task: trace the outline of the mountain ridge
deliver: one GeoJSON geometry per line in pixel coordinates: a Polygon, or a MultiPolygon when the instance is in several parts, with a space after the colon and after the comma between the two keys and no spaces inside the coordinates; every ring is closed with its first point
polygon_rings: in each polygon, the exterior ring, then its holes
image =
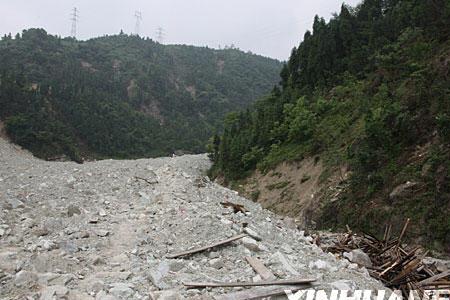
{"type": "Polygon", "coordinates": [[[123,34],[101,37],[83,41],[48,35],[43,29],[30,29],[15,37],[5,36],[0,43],[0,72],[3,84],[0,93],[0,118],[4,119],[7,130],[13,141],[27,148],[40,157],[47,158],[64,154],[79,161],[81,156],[122,158],[167,155],[178,149],[190,152],[204,152],[204,146],[212,133],[221,128],[221,120],[226,113],[237,108],[243,108],[264,94],[278,81],[277,76],[282,64],[275,60],[233,49],[220,50],[182,45],[163,45],[148,39],[123,34]]]}

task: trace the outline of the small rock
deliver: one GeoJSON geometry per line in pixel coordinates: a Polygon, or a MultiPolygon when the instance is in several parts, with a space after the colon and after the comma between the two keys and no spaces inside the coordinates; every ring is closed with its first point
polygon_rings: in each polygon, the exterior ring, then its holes
{"type": "Polygon", "coordinates": [[[99,218],[95,216],[91,216],[88,221],[88,223],[95,224],[97,224],[99,222],[99,218]]]}
{"type": "Polygon", "coordinates": [[[72,254],[73,254],[79,251],[77,244],[72,241],[68,241],[60,243],[60,248],[61,248],[66,252],[72,254]]]}
{"type": "Polygon", "coordinates": [[[104,291],[103,290],[98,293],[97,294],[95,299],[98,300],[117,300],[117,298],[112,295],[109,295],[104,291]]]}
{"type": "Polygon", "coordinates": [[[16,252],[6,251],[4,252],[0,252],[0,270],[8,272],[12,272],[18,268],[16,268],[17,262],[17,256],[16,252]]]}
{"type": "Polygon", "coordinates": [[[29,288],[33,286],[37,283],[38,279],[38,277],[36,273],[28,271],[22,270],[15,275],[15,279],[14,284],[19,287],[24,287],[29,288]]]}
{"type": "Polygon", "coordinates": [[[180,260],[176,260],[176,261],[171,262],[169,266],[171,272],[178,272],[182,270],[185,266],[185,265],[184,261],[180,260]]]}
{"type": "Polygon", "coordinates": [[[58,247],[54,242],[50,240],[43,239],[38,242],[40,243],[37,243],[37,246],[44,250],[51,251],[49,250],[57,249],[58,247]]]}
{"type": "Polygon", "coordinates": [[[341,290],[353,291],[357,289],[357,286],[355,282],[348,280],[337,280],[339,281],[332,282],[330,285],[333,290],[341,290]]]}
{"type": "Polygon", "coordinates": [[[69,176],[69,177],[66,181],[68,185],[73,185],[76,181],[76,180],[73,176],[69,176]]]}
{"type": "Polygon", "coordinates": [[[11,209],[24,208],[25,206],[23,202],[18,199],[14,198],[8,198],[5,203],[4,206],[5,209],[11,209]]]}
{"type": "Polygon", "coordinates": [[[251,237],[257,241],[261,241],[262,239],[258,233],[254,230],[248,227],[247,226],[244,230],[244,232],[248,234],[251,237]]]}
{"type": "Polygon", "coordinates": [[[71,217],[75,215],[80,215],[81,213],[80,209],[76,206],[71,204],[68,208],[67,211],[68,216],[71,217]]]}
{"type": "Polygon", "coordinates": [[[224,267],[224,263],[222,259],[220,258],[216,258],[212,259],[208,262],[210,266],[216,269],[222,269],[224,267]]]}
{"type": "Polygon", "coordinates": [[[134,293],[134,291],[131,284],[123,283],[115,283],[111,285],[113,286],[109,291],[110,294],[120,299],[131,299],[134,293]]]}
{"type": "Polygon", "coordinates": [[[92,264],[98,266],[96,265],[101,265],[105,264],[105,261],[101,256],[97,255],[93,257],[92,260],[92,264]]]}
{"type": "Polygon", "coordinates": [[[350,263],[347,267],[348,269],[353,270],[357,270],[358,268],[358,264],[354,263],[350,263]]]}
{"type": "MultiPolygon", "coordinates": [[[[164,291],[159,291],[153,292],[155,299],[160,300],[180,300],[184,298],[180,295],[179,291],[173,290],[166,290],[164,291]]],[[[196,299],[198,297],[197,292],[194,296],[196,299]]],[[[188,290],[193,294],[195,290],[188,290]]]]}
{"type": "Polygon", "coordinates": [[[224,224],[226,226],[232,226],[233,224],[233,222],[231,220],[225,219],[224,218],[220,220],[222,224],[224,224]]]}
{"type": "Polygon", "coordinates": [[[109,235],[110,233],[109,231],[100,229],[98,230],[95,231],[95,232],[97,236],[101,237],[105,237],[109,235]]]}
{"type": "Polygon", "coordinates": [[[214,251],[210,251],[212,252],[209,252],[208,257],[212,259],[214,258],[218,258],[220,256],[218,252],[214,251]]]}
{"type": "Polygon", "coordinates": [[[115,265],[122,266],[128,263],[129,261],[128,256],[124,253],[117,255],[109,259],[110,264],[115,265]]]}
{"type": "Polygon", "coordinates": [[[55,295],[56,299],[60,299],[68,295],[69,291],[66,287],[58,285],[53,285],[55,286],[49,286],[45,288],[44,289],[41,294],[40,300],[51,300],[55,299],[54,297],[55,295]]]}
{"type": "Polygon", "coordinates": [[[261,250],[257,243],[254,239],[247,237],[245,237],[241,240],[244,246],[245,247],[250,250],[253,251],[257,252],[261,250]]]}
{"type": "Polygon", "coordinates": [[[164,289],[169,288],[167,284],[163,282],[164,277],[169,273],[170,267],[167,262],[163,261],[162,261],[154,268],[150,269],[149,276],[151,281],[154,285],[160,289],[164,289]]]}
{"type": "Polygon", "coordinates": [[[89,232],[87,231],[81,231],[78,236],[80,237],[78,238],[89,238],[90,236],[89,232]]]}
{"type": "Polygon", "coordinates": [[[311,262],[309,265],[310,268],[312,269],[329,270],[330,268],[330,264],[323,260],[316,260],[318,261],[311,262]]]}
{"type": "Polygon", "coordinates": [[[98,213],[99,215],[99,216],[103,217],[107,216],[107,214],[105,210],[104,209],[100,209],[98,213]]]}

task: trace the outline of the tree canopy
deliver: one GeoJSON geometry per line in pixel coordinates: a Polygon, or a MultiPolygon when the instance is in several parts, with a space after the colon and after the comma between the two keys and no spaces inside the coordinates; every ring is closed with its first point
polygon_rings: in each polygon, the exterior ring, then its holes
{"type": "Polygon", "coordinates": [[[237,49],[216,50],[207,48],[181,45],[163,45],[146,38],[122,34],[81,41],[49,35],[42,29],[28,29],[15,37],[5,36],[0,42],[0,117],[5,123],[8,133],[15,142],[30,150],[37,156],[48,159],[62,155],[78,160],[82,157],[102,158],[106,157],[127,158],[167,155],[178,149],[187,152],[204,152],[208,137],[221,128],[224,115],[232,110],[245,107],[270,90],[277,81],[281,63],[275,60],[243,52],[237,49]]]}
{"type": "Polygon", "coordinates": [[[299,160],[309,156],[321,157],[330,169],[339,166],[348,166],[352,174],[349,187],[341,202],[325,204],[321,226],[336,226],[348,224],[365,229],[378,228],[391,218],[413,217],[420,224],[426,224],[416,230],[450,246],[450,159],[448,134],[450,130],[450,82],[449,77],[450,37],[450,2],[445,0],[366,0],[356,7],[342,6],[340,11],[328,22],[318,16],[314,18],[312,32],[306,32],[302,42],[292,50],[292,55],[280,72],[281,82],[264,98],[256,102],[252,109],[231,114],[226,120],[223,134],[216,136],[209,148],[214,165],[210,173],[214,176],[223,175],[227,181],[245,178],[257,168],[264,171],[284,161],[299,160]],[[408,201],[391,204],[388,196],[394,187],[406,181],[420,182],[421,191],[408,201]],[[426,149],[421,156],[417,158],[417,149],[426,149]],[[377,203],[375,208],[367,209],[368,203],[377,203]]]}

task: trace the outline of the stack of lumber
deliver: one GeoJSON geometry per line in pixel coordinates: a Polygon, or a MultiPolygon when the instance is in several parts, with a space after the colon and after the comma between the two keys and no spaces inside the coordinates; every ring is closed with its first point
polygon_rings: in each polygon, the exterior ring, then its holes
{"type": "Polygon", "coordinates": [[[387,225],[382,239],[379,239],[372,235],[367,233],[359,234],[354,234],[347,226],[347,233],[343,234],[332,246],[324,247],[326,251],[342,255],[358,248],[368,254],[374,266],[368,269],[371,276],[381,281],[388,287],[394,289],[401,290],[404,296],[408,296],[411,291],[416,291],[422,296],[425,290],[441,289],[450,289],[450,271],[439,272],[432,266],[427,266],[423,261],[428,252],[424,252],[420,247],[410,247],[402,242],[407,230],[410,220],[408,219],[404,225],[399,237],[392,236],[392,225],[387,225]]]}

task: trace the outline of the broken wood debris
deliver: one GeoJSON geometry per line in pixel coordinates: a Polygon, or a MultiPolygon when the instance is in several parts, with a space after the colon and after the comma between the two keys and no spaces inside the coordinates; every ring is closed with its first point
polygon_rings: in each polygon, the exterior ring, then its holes
{"type": "Polygon", "coordinates": [[[404,296],[408,297],[410,291],[417,290],[422,298],[426,287],[446,288],[449,284],[450,276],[450,271],[438,273],[437,269],[428,266],[422,261],[427,253],[420,255],[423,250],[418,247],[403,246],[402,242],[411,220],[407,219],[398,238],[392,237],[392,225],[387,225],[381,240],[370,234],[364,233],[359,235],[353,233],[347,226],[347,233],[343,234],[332,246],[327,247],[323,247],[323,250],[341,255],[352,250],[359,249],[366,253],[371,259],[373,266],[368,269],[371,276],[383,282],[387,287],[401,290],[404,296]]]}
{"type": "Polygon", "coordinates": [[[233,208],[234,213],[236,213],[240,212],[245,214],[245,213],[249,211],[242,205],[241,204],[237,204],[227,201],[225,202],[221,202],[220,204],[224,207],[229,207],[233,208]]]}
{"type": "Polygon", "coordinates": [[[260,277],[264,280],[269,280],[274,279],[276,278],[274,274],[264,265],[262,261],[254,257],[246,256],[245,258],[250,265],[260,277]]]}
{"type": "Polygon", "coordinates": [[[263,286],[267,286],[302,285],[309,284],[316,281],[316,279],[310,278],[296,278],[298,279],[275,280],[255,282],[207,282],[201,283],[203,282],[187,282],[182,284],[188,288],[205,288],[209,287],[213,288],[224,287],[248,287],[263,286]]]}
{"type": "Polygon", "coordinates": [[[180,252],[175,254],[168,255],[167,258],[171,259],[174,258],[185,256],[208,250],[215,247],[227,244],[240,239],[248,235],[246,234],[241,234],[227,239],[216,242],[209,245],[194,249],[180,252]]]}

